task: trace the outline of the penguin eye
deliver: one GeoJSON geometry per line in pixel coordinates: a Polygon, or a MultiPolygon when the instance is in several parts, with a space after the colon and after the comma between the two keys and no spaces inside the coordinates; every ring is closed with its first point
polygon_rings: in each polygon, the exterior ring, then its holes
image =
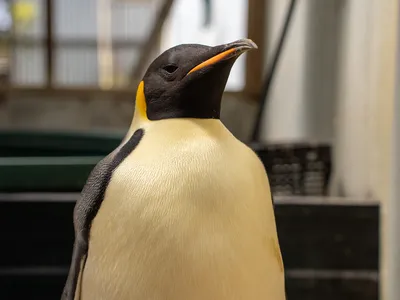
{"type": "Polygon", "coordinates": [[[171,74],[175,72],[178,68],[176,65],[169,64],[171,65],[167,65],[163,67],[163,71],[164,69],[167,73],[171,74]]]}

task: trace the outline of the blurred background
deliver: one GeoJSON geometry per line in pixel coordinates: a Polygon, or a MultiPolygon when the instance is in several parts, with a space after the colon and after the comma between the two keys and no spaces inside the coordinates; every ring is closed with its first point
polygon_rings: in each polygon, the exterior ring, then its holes
{"type": "Polygon", "coordinates": [[[240,58],[234,66],[223,97],[222,121],[237,138],[250,145],[261,158],[268,172],[274,198],[278,230],[286,271],[288,300],[400,299],[400,288],[397,282],[400,277],[400,162],[396,155],[400,150],[400,103],[397,89],[400,52],[397,44],[400,31],[399,5],[397,0],[122,0],[0,0],[0,299],[59,299],[69,267],[73,241],[72,209],[89,173],[96,163],[118,145],[130,124],[133,115],[136,87],[150,62],[164,50],[181,43],[221,44],[245,37],[253,39],[260,48],[240,58]]]}

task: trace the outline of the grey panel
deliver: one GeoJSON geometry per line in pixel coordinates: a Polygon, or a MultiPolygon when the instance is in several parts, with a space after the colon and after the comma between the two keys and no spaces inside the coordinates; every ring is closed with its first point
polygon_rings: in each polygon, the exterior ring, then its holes
{"type": "Polygon", "coordinates": [[[79,49],[69,48],[59,48],[56,53],[57,57],[55,69],[55,83],[65,85],[98,85],[98,76],[97,49],[93,48],[83,48],[79,49]]]}
{"type": "Polygon", "coordinates": [[[96,0],[56,0],[54,5],[55,13],[54,19],[56,23],[55,26],[55,33],[56,39],[71,38],[84,38],[91,39],[96,38],[97,26],[97,19],[96,0]]]}
{"type": "Polygon", "coordinates": [[[16,84],[21,85],[40,85],[44,83],[45,78],[44,65],[45,67],[44,57],[45,57],[43,49],[41,46],[33,46],[29,47],[23,46],[16,46],[13,50],[14,61],[13,65],[13,69],[11,73],[11,81],[16,84]]]}

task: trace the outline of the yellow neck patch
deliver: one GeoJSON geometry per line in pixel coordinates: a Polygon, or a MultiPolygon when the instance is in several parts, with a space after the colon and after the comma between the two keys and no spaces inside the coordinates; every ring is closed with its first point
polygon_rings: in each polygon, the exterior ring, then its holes
{"type": "Polygon", "coordinates": [[[141,81],[139,84],[136,95],[136,102],[135,109],[138,115],[141,119],[145,119],[148,120],[147,115],[147,107],[146,100],[144,92],[144,81],[141,81]]]}

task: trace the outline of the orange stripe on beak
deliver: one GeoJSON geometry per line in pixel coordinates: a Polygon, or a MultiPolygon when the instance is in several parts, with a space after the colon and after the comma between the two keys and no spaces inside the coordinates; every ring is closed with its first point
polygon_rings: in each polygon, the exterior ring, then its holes
{"type": "Polygon", "coordinates": [[[187,75],[193,72],[203,68],[207,66],[212,65],[216,63],[226,57],[230,54],[236,51],[236,48],[231,48],[214,56],[207,60],[201,63],[189,71],[187,75]]]}

